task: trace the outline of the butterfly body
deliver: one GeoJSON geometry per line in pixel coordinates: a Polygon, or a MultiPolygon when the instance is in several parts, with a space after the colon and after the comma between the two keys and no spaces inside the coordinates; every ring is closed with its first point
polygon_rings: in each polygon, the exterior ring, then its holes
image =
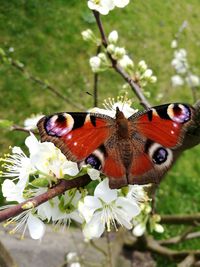
{"type": "Polygon", "coordinates": [[[194,110],[190,105],[176,103],[172,104],[168,104],[155,107],[144,112],[138,112],[126,119],[124,113],[117,108],[115,118],[99,113],[58,113],[41,119],[38,124],[39,131],[43,141],[51,141],[64,153],[67,159],[77,162],[80,166],[83,164],[89,164],[109,177],[110,187],[117,188],[129,184],[143,184],[152,182],[156,183],[160,181],[165,172],[171,167],[176,149],[182,145],[186,130],[193,122],[194,110]]]}

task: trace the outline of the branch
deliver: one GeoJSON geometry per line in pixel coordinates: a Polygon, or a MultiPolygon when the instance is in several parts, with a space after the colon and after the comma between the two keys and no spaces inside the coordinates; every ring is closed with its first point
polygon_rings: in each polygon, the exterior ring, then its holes
{"type": "Polygon", "coordinates": [[[20,131],[28,133],[32,132],[34,134],[39,134],[38,131],[34,130],[36,131],[32,130],[29,130],[20,126],[16,125],[13,125],[11,128],[12,131],[20,131]]]}
{"type": "MultiPolygon", "coordinates": [[[[151,107],[150,103],[148,101],[145,97],[139,85],[133,81],[131,77],[118,65],[116,60],[112,58],[111,54],[109,53],[107,53],[110,60],[111,60],[112,66],[123,78],[131,87],[133,91],[137,97],[140,101],[141,105],[145,107],[147,109],[151,107]]],[[[102,43],[104,46],[106,48],[108,44],[107,40],[100,17],[99,12],[93,10],[93,13],[95,18],[101,35],[102,43]]]]}
{"type": "Polygon", "coordinates": [[[182,216],[182,214],[178,215],[162,215],[161,218],[161,223],[168,224],[193,224],[195,225],[196,223],[200,223],[200,213],[196,213],[196,214],[187,215],[183,214],[182,216]]]}
{"type": "Polygon", "coordinates": [[[193,225],[191,228],[191,226],[185,231],[181,234],[182,235],[177,236],[167,239],[163,240],[159,240],[158,243],[161,245],[168,245],[177,244],[183,241],[191,239],[198,238],[200,237],[200,233],[199,231],[195,232],[192,232],[192,229],[194,229],[193,225]]]}
{"type": "Polygon", "coordinates": [[[181,250],[183,251],[173,250],[160,245],[159,243],[150,236],[144,236],[145,240],[147,249],[150,249],[148,250],[158,254],[162,255],[166,257],[166,256],[171,259],[181,259],[185,258],[189,255],[193,255],[199,257],[200,257],[200,250],[181,250]]]}
{"type": "Polygon", "coordinates": [[[18,215],[29,208],[25,208],[27,207],[34,208],[47,201],[63,193],[67,190],[74,188],[77,188],[82,187],[88,184],[91,180],[89,176],[87,175],[83,175],[83,176],[70,180],[60,180],[60,183],[55,186],[51,188],[46,192],[40,195],[36,196],[21,203],[10,208],[0,211],[0,222],[4,221],[5,220],[18,215]]]}

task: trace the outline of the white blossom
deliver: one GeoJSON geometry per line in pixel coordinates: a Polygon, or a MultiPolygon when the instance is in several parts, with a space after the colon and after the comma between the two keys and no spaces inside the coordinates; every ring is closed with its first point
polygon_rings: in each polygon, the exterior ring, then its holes
{"type": "Polygon", "coordinates": [[[6,170],[1,173],[2,177],[6,177],[13,178],[13,180],[18,180],[19,185],[20,185],[23,187],[27,182],[30,174],[32,174],[36,171],[34,167],[33,167],[31,163],[30,158],[27,157],[20,147],[13,147],[12,149],[12,153],[11,155],[7,154],[5,158],[1,158],[0,161],[4,162],[5,163],[1,166],[6,170]]]}
{"type": "Polygon", "coordinates": [[[25,143],[28,148],[29,148],[31,164],[33,165],[35,169],[47,175],[53,175],[57,178],[63,178],[65,174],[66,175],[73,176],[78,175],[79,171],[77,163],[70,161],[68,161],[64,155],[54,144],[50,142],[46,142],[40,143],[32,133],[31,133],[29,137],[26,138],[25,143]]]}
{"type": "Polygon", "coordinates": [[[35,115],[33,115],[29,118],[27,118],[24,122],[24,128],[28,130],[32,130],[37,128],[37,125],[38,121],[45,115],[39,114],[35,115]]]}
{"type": "Polygon", "coordinates": [[[193,74],[189,74],[185,79],[188,85],[192,87],[198,87],[200,84],[200,80],[199,76],[193,74]]]}
{"type": "Polygon", "coordinates": [[[98,108],[94,108],[90,110],[90,112],[99,113],[107,115],[114,118],[116,114],[116,108],[120,108],[118,109],[123,112],[124,116],[127,118],[134,114],[135,113],[139,111],[136,109],[131,108],[132,101],[125,96],[123,97],[118,97],[117,101],[113,100],[115,99],[107,98],[109,99],[105,100],[103,106],[104,104],[105,109],[98,108]]]}
{"type": "Polygon", "coordinates": [[[139,207],[135,201],[131,201],[127,198],[123,197],[118,197],[117,189],[110,189],[108,183],[108,179],[106,178],[96,187],[94,192],[94,196],[85,196],[84,201],[79,203],[79,211],[84,218],[86,223],[83,229],[84,236],[88,239],[97,238],[101,236],[106,228],[110,232],[112,224],[116,229],[118,224],[123,226],[129,229],[133,228],[131,222],[132,218],[138,215],[140,211],[139,207]]]}
{"type": "Polygon", "coordinates": [[[171,82],[173,87],[181,86],[185,83],[184,82],[183,78],[179,75],[175,75],[171,77],[171,82]]]}
{"type": "Polygon", "coordinates": [[[89,0],[88,3],[88,7],[93,10],[95,10],[102,14],[103,15],[107,15],[109,12],[110,11],[114,9],[114,7],[123,8],[129,3],[129,0],[89,0]]]}
{"type": "Polygon", "coordinates": [[[114,9],[115,6],[113,0],[89,0],[88,3],[88,7],[93,10],[95,10],[102,14],[102,15],[106,15],[108,14],[110,10],[114,9]]]}

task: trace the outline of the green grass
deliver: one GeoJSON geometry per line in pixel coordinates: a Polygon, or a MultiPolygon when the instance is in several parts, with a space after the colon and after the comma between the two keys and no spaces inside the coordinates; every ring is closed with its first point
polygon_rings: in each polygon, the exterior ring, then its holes
{"type": "MultiPolygon", "coordinates": [[[[95,47],[82,41],[80,32],[89,27],[98,35],[98,30],[95,23],[89,23],[90,14],[86,5],[86,1],[65,0],[50,1],[32,0],[26,1],[20,0],[3,1],[0,6],[0,45],[7,53],[10,46],[15,48],[12,58],[22,61],[29,72],[55,86],[60,92],[71,100],[82,105],[87,109],[92,106],[93,100],[86,92],[93,92],[93,77],[88,63],[89,57],[95,54],[95,47]]],[[[108,33],[114,29],[118,30],[120,38],[118,43],[126,48],[136,63],[143,58],[153,70],[158,78],[158,82],[154,85],[150,85],[147,90],[152,93],[150,100],[154,105],[169,102],[182,101],[192,103],[191,91],[187,88],[173,89],[170,85],[170,78],[173,73],[170,63],[173,53],[170,44],[182,22],[187,19],[189,25],[182,35],[180,41],[181,47],[185,47],[188,52],[190,65],[194,67],[197,73],[200,68],[199,29],[200,19],[199,15],[200,11],[199,0],[172,0],[168,1],[152,0],[141,1],[134,0],[123,10],[117,9],[106,16],[102,17],[106,33],[108,33]],[[159,103],[156,99],[157,93],[163,93],[163,98],[159,103]]],[[[59,111],[76,111],[73,106],[55,97],[45,89],[31,82],[17,70],[1,63],[0,70],[0,119],[12,120],[17,124],[22,125],[25,118],[34,113],[40,113],[47,114],[59,111]]],[[[200,148],[198,147],[184,153],[184,154],[162,182],[157,198],[158,211],[162,214],[167,213],[191,213],[200,211],[200,181],[199,177],[200,169],[199,160],[200,148]]],[[[99,95],[99,102],[110,96],[116,97],[125,83],[113,70],[100,74],[99,95]]],[[[16,145],[23,146],[26,133],[1,131],[0,148],[2,154],[8,151],[8,145],[16,145]]],[[[178,227],[167,227],[165,237],[178,233],[178,227]]],[[[200,241],[190,241],[189,248],[195,248],[200,246],[200,241]]],[[[159,266],[175,266],[167,263],[162,259],[158,258],[159,266]]],[[[137,105],[137,100],[131,92],[129,94],[137,105]]]]}

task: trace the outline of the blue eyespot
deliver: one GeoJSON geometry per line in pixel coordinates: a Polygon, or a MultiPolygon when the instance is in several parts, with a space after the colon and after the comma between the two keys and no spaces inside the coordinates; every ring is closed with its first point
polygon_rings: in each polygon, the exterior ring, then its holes
{"type": "Polygon", "coordinates": [[[168,154],[167,150],[165,148],[161,147],[156,150],[155,151],[153,154],[152,158],[154,163],[159,165],[163,163],[167,160],[168,154]]]}
{"type": "Polygon", "coordinates": [[[90,155],[85,159],[85,163],[90,165],[95,169],[100,170],[101,168],[101,163],[98,157],[92,154],[90,155]]]}

